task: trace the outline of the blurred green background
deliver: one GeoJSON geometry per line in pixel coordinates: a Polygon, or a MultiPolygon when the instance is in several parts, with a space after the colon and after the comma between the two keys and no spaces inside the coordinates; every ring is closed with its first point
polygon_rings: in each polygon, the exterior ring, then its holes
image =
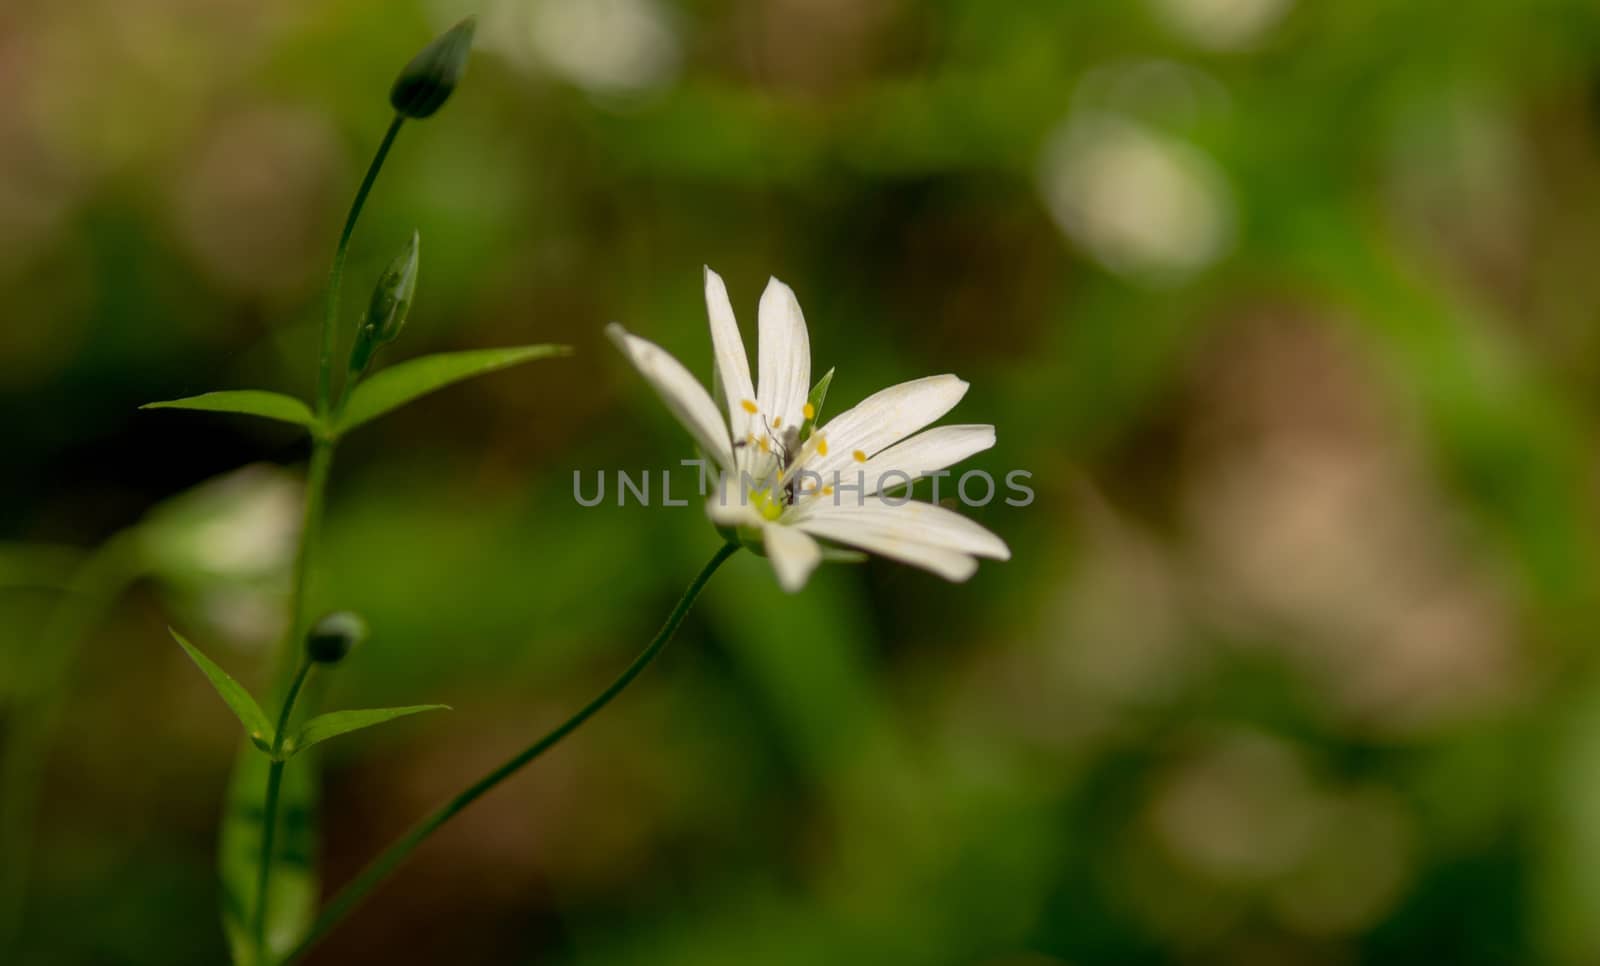
{"type": "MultiPolygon", "coordinates": [[[[577,507],[572,473],[674,467],[689,441],[600,334],[612,319],[660,342],[710,379],[700,266],[722,272],[748,335],[769,273],[797,290],[835,411],[890,382],[953,369],[973,384],[953,421],[996,423],[1000,444],[971,466],[1034,473],[1035,505],[968,510],[1015,551],[959,588],[886,562],[827,569],[793,598],[748,554],[723,569],[660,665],[576,737],[447,827],[311,961],[613,964],[1592,963],[1600,960],[1600,538],[1594,430],[1600,419],[1600,10],[1586,0],[1082,0],[491,0],[467,81],[443,112],[403,132],[354,242],[346,318],[414,226],[424,239],[419,301],[391,357],[551,340],[580,352],[446,390],[358,434],[340,449],[316,602],[366,613],[374,640],[324,684],[328,707],[447,702],[457,709],[330,744],[324,760],[323,880],[337,887],[410,822],[584,702],[639,649],[718,541],[699,508],[577,507]]],[[[137,411],[139,403],[228,387],[311,392],[320,294],[340,217],[386,122],[388,83],[413,51],[473,5],[364,0],[12,0],[0,12],[0,415],[6,441],[0,504],[0,713],[7,914],[22,913],[12,963],[219,963],[227,954],[216,914],[215,832],[237,731],[228,713],[165,633],[173,624],[260,692],[282,613],[306,448],[291,428],[223,416],[137,411]]]]}

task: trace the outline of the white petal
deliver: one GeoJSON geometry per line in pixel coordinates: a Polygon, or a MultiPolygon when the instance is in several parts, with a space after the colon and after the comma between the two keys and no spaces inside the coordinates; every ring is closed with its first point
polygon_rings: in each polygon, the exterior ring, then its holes
{"type": "Polygon", "coordinates": [[[836,492],[833,496],[820,498],[793,510],[795,523],[813,533],[856,545],[862,545],[850,534],[867,534],[946,549],[976,556],[1005,560],[1010,559],[1010,550],[999,537],[966,517],[937,505],[918,501],[889,501],[879,495],[860,499],[852,492],[836,492]]]}
{"type": "Polygon", "coordinates": [[[792,593],[802,588],[812,571],[820,564],[822,557],[821,550],[816,541],[805,533],[790,527],[773,524],[763,528],[765,548],[782,588],[792,593]]]}
{"type": "Polygon", "coordinates": [[[809,338],[802,311],[792,289],[772,277],[762,296],[759,306],[759,380],[757,400],[761,412],[769,424],[775,419],[781,419],[781,427],[799,426],[803,420],[803,408],[808,394],[811,367],[809,338]]]}
{"type": "MultiPolygon", "coordinates": [[[[955,464],[994,445],[996,440],[995,428],[989,425],[952,425],[933,428],[906,439],[884,450],[858,467],[867,483],[866,495],[873,495],[886,486],[892,488],[903,484],[907,476],[913,480],[955,464]]],[[[844,475],[855,478],[853,469],[845,469],[844,475]]]]}
{"type": "Polygon", "coordinates": [[[953,408],[966,393],[969,384],[953,375],[945,374],[914,380],[879,391],[817,430],[808,446],[809,450],[825,439],[829,453],[808,459],[806,468],[831,479],[833,471],[848,467],[854,477],[854,454],[858,452],[868,458],[939,419],[953,408]]]}
{"type": "Polygon", "coordinates": [[[755,396],[746,352],[723,280],[707,266],[704,271],[705,295],[717,373],[724,393],[733,439],[743,439],[748,433],[749,414],[742,405],[745,401],[755,402],[755,396]]]}
{"type": "Polygon", "coordinates": [[[653,343],[629,333],[620,325],[613,323],[605,331],[652,386],[665,404],[710,458],[723,467],[732,467],[732,455],[726,426],[709,394],[684,366],[668,353],[653,343]]]}
{"type": "Polygon", "coordinates": [[[901,538],[884,529],[854,526],[847,518],[831,516],[801,519],[793,525],[819,537],[858,548],[868,552],[927,570],[956,583],[966,581],[976,570],[979,562],[973,557],[957,550],[901,538]]]}

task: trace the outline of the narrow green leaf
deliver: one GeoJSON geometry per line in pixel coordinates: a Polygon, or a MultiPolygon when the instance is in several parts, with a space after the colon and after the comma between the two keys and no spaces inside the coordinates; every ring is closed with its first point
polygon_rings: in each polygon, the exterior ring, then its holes
{"type": "Polygon", "coordinates": [[[245,414],[295,424],[309,429],[315,426],[316,419],[309,407],[302,401],[280,393],[260,390],[235,390],[212,392],[195,396],[146,404],[140,409],[175,409],[245,414]]]}
{"type": "Polygon", "coordinates": [[[169,628],[169,632],[208,679],[219,695],[234,713],[244,727],[248,736],[259,745],[262,740],[270,746],[274,728],[255,700],[245,688],[174,630],[169,628]]]}
{"type": "Polygon", "coordinates": [[[337,426],[338,433],[346,432],[421,396],[466,379],[537,359],[571,354],[571,347],[556,345],[531,346],[443,353],[406,361],[380,371],[355,386],[337,426]]]}
{"type": "Polygon", "coordinates": [[[800,430],[800,440],[805,441],[810,437],[821,415],[822,409],[835,369],[831,368],[810,391],[806,404],[808,411],[800,430]]]}
{"type": "MultiPolygon", "coordinates": [[[[320,895],[318,874],[318,770],[313,752],[283,772],[274,845],[275,860],[270,886],[271,897],[265,929],[270,963],[277,963],[306,936],[314,919],[320,895]]],[[[218,841],[218,865],[224,929],[235,966],[264,966],[257,961],[251,919],[256,905],[258,866],[263,826],[262,800],[271,759],[241,744],[229,784],[218,841]]]]}
{"type": "Polygon", "coordinates": [[[286,752],[290,755],[336,736],[384,723],[402,717],[433,710],[450,710],[447,705],[431,704],[393,708],[337,711],[320,715],[307,722],[292,740],[286,752]]]}

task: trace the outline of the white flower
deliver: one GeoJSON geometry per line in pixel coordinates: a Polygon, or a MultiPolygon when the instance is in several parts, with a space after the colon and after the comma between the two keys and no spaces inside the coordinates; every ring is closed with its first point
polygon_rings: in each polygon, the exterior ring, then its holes
{"type": "Polygon", "coordinates": [[[759,302],[759,384],[753,388],[746,352],[722,279],[707,267],[705,284],[718,386],[726,400],[726,414],[684,366],[658,346],[613,324],[606,330],[723,474],[707,511],[717,525],[737,529],[743,541],[765,551],[784,590],[798,591],[824,556],[823,542],[851,547],[923,568],[956,582],[974,574],[978,557],[1009,559],[1009,549],[996,535],[960,515],[935,505],[879,493],[954,464],[995,444],[995,427],[983,425],[944,426],[918,432],[950,411],[965,394],[969,384],[951,374],[932,376],[884,389],[819,427],[815,422],[821,401],[808,401],[811,372],[809,339],[801,309],[790,287],[773,278],[759,302]]]}

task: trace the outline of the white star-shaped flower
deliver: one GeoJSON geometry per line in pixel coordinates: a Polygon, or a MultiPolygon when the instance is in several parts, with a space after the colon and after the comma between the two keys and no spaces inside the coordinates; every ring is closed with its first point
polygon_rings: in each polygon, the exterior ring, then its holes
{"type": "Polygon", "coordinates": [[[956,582],[974,574],[978,557],[1006,560],[1011,554],[1002,539],[970,520],[942,507],[880,492],[944,469],[995,444],[993,425],[951,425],[922,430],[949,412],[966,393],[969,384],[950,374],[921,378],[882,390],[824,424],[815,422],[831,371],[808,398],[811,369],[809,337],[799,303],[789,286],[773,278],[759,303],[759,381],[753,388],[746,352],[722,279],[707,267],[705,285],[718,387],[726,402],[726,417],[708,392],[680,362],[658,346],[613,324],[606,331],[722,473],[722,483],[707,505],[710,518],[768,556],[784,590],[799,590],[830,548],[841,545],[920,567],[956,582]]]}

